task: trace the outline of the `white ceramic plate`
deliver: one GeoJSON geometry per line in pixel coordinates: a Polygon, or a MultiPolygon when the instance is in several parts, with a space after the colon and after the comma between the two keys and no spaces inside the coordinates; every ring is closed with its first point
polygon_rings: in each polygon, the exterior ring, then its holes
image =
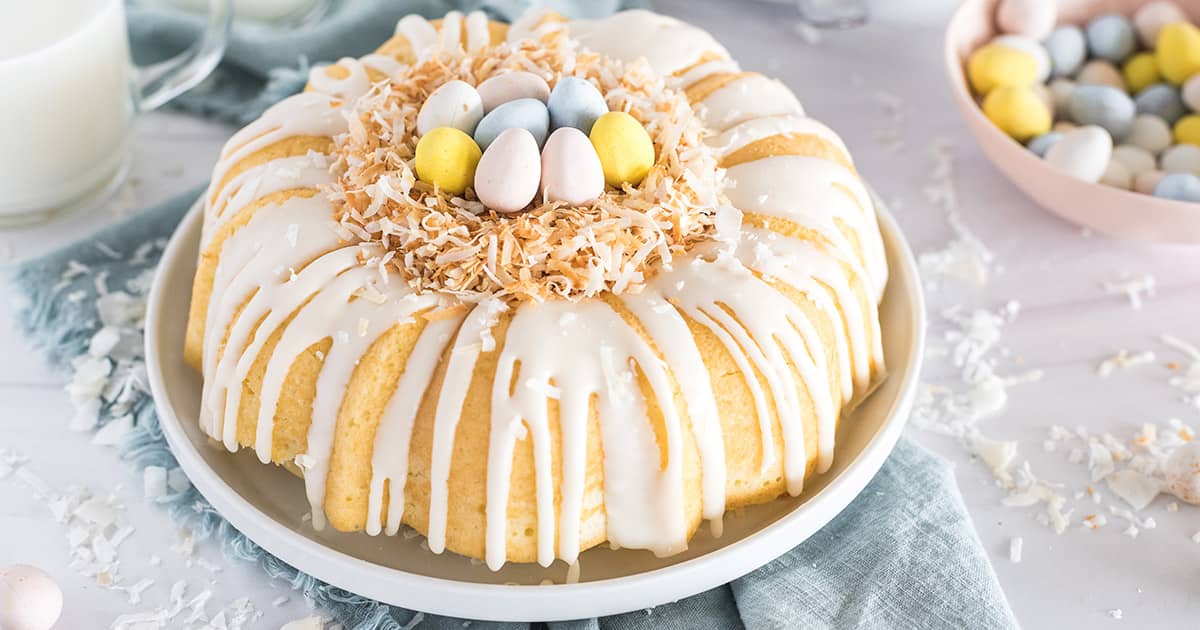
{"type": "Polygon", "coordinates": [[[891,276],[881,308],[885,354],[890,376],[867,401],[841,422],[832,470],[807,482],[804,494],[726,514],[723,536],[714,539],[703,526],[685,553],[660,559],[645,551],[598,548],[582,553],[580,583],[564,584],[567,567],[560,561],[548,568],[510,563],[494,574],[478,562],[450,553],[437,556],[426,549],[423,538],[408,529],[407,536],[382,537],[313,530],[304,517],[309,509],[300,479],[276,467],[262,465],[248,448],[234,455],[209,442],[197,426],[202,377],[183,363],[182,348],[202,221],[201,209],[193,207],[167,246],[150,295],[146,327],[146,353],[150,382],[164,432],[179,463],[197,488],[231,523],[260,546],[295,567],[348,591],[403,607],[449,616],[504,621],[546,621],[584,618],[638,610],[681,599],[738,578],[790,550],[829,522],[860,493],[886,460],[901,433],[915,395],[923,345],[925,313],[913,257],[893,218],[881,209],[880,216],[891,276]],[[547,577],[558,584],[539,585],[547,577]]]}

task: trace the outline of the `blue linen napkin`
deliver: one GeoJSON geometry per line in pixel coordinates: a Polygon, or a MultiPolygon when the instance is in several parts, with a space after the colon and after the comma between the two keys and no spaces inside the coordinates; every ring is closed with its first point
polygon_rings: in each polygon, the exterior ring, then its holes
{"type": "MultiPolygon", "coordinates": [[[[845,511],[815,535],[780,558],[730,584],[655,609],[602,618],[544,624],[555,630],[668,630],[692,628],[863,628],[1013,628],[1018,627],[964,506],[949,465],[904,438],[876,477],[845,511]]],[[[163,244],[200,192],[198,187],[65,249],[7,269],[20,330],[56,368],[69,371],[72,359],[84,354],[98,326],[97,283],[138,297],[147,289],[146,274],[156,264],[163,244]]],[[[445,1],[441,0],[348,0],[338,5],[328,21],[299,33],[273,32],[268,27],[238,25],[229,55],[211,84],[178,103],[184,109],[237,122],[252,118],[271,102],[302,87],[301,56],[311,62],[362,53],[387,37],[398,15],[415,11],[435,16],[451,8],[484,8],[497,17],[512,18],[536,0],[445,1]],[[297,64],[290,72],[275,69],[280,65],[297,64]]],[[[224,520],[194,489],[163,496],[161,503],[199,538],[217,540],[229,556],[254,563],[270,577],[284,581],[345,627],[354,630],[399,630],[403,628],[462,628],[463,620],[418,613],[382,604],[320,582],[265,552],[224,520]]],[[[132,412],[137,425],[120,452],[135,466],[174,466],[147,389],[135,383],[132,412]]],[[[188,39],[196,18],[149,11],[131,11],[131,34],[135,50],[154,56],[188,39]]],[[[597,14],[613,10],[620,2],[557,1],[557,8],[597,14]]],[[[544,625],[475,622],[473,628],[519,629],[544,625]]],[[[109,403],[101,411],[100,425],[113,419],[109,403]]]]}

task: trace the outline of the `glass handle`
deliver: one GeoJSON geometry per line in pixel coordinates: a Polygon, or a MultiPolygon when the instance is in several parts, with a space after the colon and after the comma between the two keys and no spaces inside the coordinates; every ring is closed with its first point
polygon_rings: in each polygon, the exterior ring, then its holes
{"type": "Polygon", "coordinates": [[[138,69],[137,73],[141,96],[138,101],[138,111],[150,111],[156,109],[199,83],[210,74],[219,62],[226,48],[233,16],[232,0],[209,0],[208,18],[203,34],[189,49],[170,59],[138,69]]]}

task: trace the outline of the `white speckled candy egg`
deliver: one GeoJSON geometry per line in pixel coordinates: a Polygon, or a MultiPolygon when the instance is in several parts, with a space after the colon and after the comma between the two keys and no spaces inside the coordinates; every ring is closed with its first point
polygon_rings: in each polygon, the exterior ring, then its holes
{"type": "Polygon", "coordinates": [[[1089,22],[1085,31],[1089,50],[1092,56],[1116,63],[1122,62],[1133,53],[1137,45],[1135,32],[1132,23],[1122,15],[1113,13],[1099,16],[1089,22]]]}
{"type": "Polygon", "coordinates": [[[1110,161],[1112,152],[1112,140],[1110,135],[1102,128],[1090,124],[1067,133],[1046,152],[1045,161],[1059,171],[1085,181],[1097,183],[1104,174],[1110,161]]]}
{"type": "Polygon", "coordinates": [[[1160,198],[1191,202],[1200,202],[1200,177],[1190,173],[1169,173],[1158,182],[1153,191],[1153,195],[1160,198]]]}
{"type": "Polygon", "coordinates": [[[452,80],[440,86],[431,93],[418,112],[417,123],[418,134],[423,135],[436,128],[443,127],[452,127],[461,130],[468,135],[472,134],[483,115],[483,106],[480,96],[474,87],[460,80],[452,80]]]}
{"type": "Polygon", "coordinates": [[[1138,92],[1134,100],[1138,113],[1152,114],[1164,120],[1169,124],[1173,125],[1186,111],[1184,104],[1181,99],[1179,89],[1169,84],[1161,83],[1147,87],[1138,92]]]}
{"type": "Polygon", "coordinates": [[[543,198],[547,201],[562,201],[572,205],[582,204],[598,197],[604,191],[605,181],[601,162],[589,138],[581,131],[573,127],[563,127],[554,131],[547,140],[541,156],[541,184],[543,198]]]}
{"type": "Polygon", "coordinates": [[[1042,43],[1051,61],[1053,75],[1057,77],[1064,77],[1074,75],[1086,58],[1087,49],[1085,36],[1080,28],[1074,25],[1064,25],[1056,28],[1042,43]]]}
{"type": "Polygon", "coordinates": [[[1028,149],[1039,157],[1044,157],[1047,151],[1062,138],[1063,134],[1055,131],[1052,131],[1035,137],[1026,144],[1028,149]]]}
{"type": "Polygon", "coordinates": [[[1122,138],[1130,130],[1135,114],[1135,104],[1125,92],[1109,86],[1093,85],[1080,85],[1073,90],[1069,102],[1070,117],[1075,122],[1082,125],[1097,125],[1104,128],[1116,139],[1122,138]]]}
{"type": "Polygon", "coordinates": [[[1037,67],[1037,81],[1042,84],[1049,78],[1052,66],[1049,54],[1044,46],[1037,41],[1026,36],[1009,34],[996,37],[993,43],[1009,47],[1027,54],[1036,60],[1037,67]]]}
{"type": "Polygon", "coordinates": [[[1159,161],[1160,169],[1168,173],[1200,173],[1200,147],[1187,144],[1181,144],[1170,147],[1161,154],[1159,161]]]}
{"type": "Polygon", "coordinates": [[[1133,16],[1133,23],[1143,46],[1151,49],[1155,48],[1159,31],[1167,24],[1175,22],[1185,22],[1189,20],[1180,8],[1173,2],[1160,0],[1148,3],[1137,9],[1133,16]]]}
{"type": "Polygon", "coordinates": [[[1145,172],[1156,170],[1157,166],[1157,161],[1154,155],[1148,151],[1139,147],[1128,144],[1122,144],[1113,149],[1113,161],[1121,163],[1129,172],[1131,176],[1135,177],[1145,172]]]}
{"type": "Polygon", "coordinates": [[[480,83],[476,89],[480,95],[485,113],[489,112],[504,103],[524,98],[531,98],[539,100],[544,103],[548,101],[550,90],[546,81],[539,76],[530,72],[516,71],[494,76],[480,83]]]}
{"type": "Polygon", "coordinates": [[[484,116],[475,129],[474,140],[484,151],[504,130],[512,128],[523,128],[530,132],[539,146],[545,142],[549,129],[549,117],[546,105],[537,99],[524,98],[502,104],[484,116]]]}
{"type": "Polygon", "coordinates": [[[0,628],[7,630],[50,630],[60,617],[63,606],[63,594],[60,588],[49,575],[37,568],[27,565],[13,565],[0,568],[0,628]]]}
{"type": "Polygon", "coordinates": [[[1001,0],[996,11],[996,23],[1000,30],[1005,33],[1023,35],[1038,40],[1045,38],[1053,29],[1057,19],[1057,12],[1056,3],[1043,0],[1001,0]]]}
{"type": "Polygon", "coordinates": [[[1135,118],[1124,140],[1128,144],[1141,148],[1156,156],[1165,150],[1170,146],[1172,139],[1171,127],[1162,119],[1151,114],[1139,114],[1135,118]]]}
{"type": "Polygon", "coordinates": [[[1133,188],[1135,191],[1143,194],[1152,195],[1155,187],[1166,174],[1164,171],[1154,170],[1142,173],[1134,178],[1134,184],[1133,188]]]}
{"type": "Polygon", "coordinates": [[[1099,183],[1112,187],[1127,190],[1131,189],[1133,182],[1133,176],[1125,166],[1116,160],[1111,159],[1099,181],[1099,183]]]}
{"type": "Polygon", "coordinates": [[[1200,73],[1185,81],[1180,90],[1181,94],[1181,98],[1185,105],[1193,112],[1200,112],[1200,73]]]}
{"type": "Polygon", "coordinates": [[[538,145],[532,134],[524,128],[515,127],[504,130],[490,144],[482,156],[475,171],[474,186],[477,197],[487,207],[501,213],[516,212],[526,207],[537,195],[540,180],[541,162],[538,145]]]}
{"type": "Polygon", "coordinates": [[[590,81],[576,77],[561,77],[551,92],[548,102],[551,129],[555,130],[564,127],[574,127],[586,134],[590,133],[592,126],[598,118],[609,111],[603,95],[599,91],[590,81]]]}
{"type": "Polygon", "coordinates": [[[1069,116],[1069,106],[1070,96],[1076,85],[1075,82],[1067,78],[1055,78],[1049,83],[1048,88],[1052,97],[1054,114],[1056,119],[1061,119],[1069,116]]]}
{"type": "Polygon", "coordinates": [[[1076,82],[1081,85],[1106,85],[1124,91],[1126,87],[1123,75],[1117,67],[1108,61],[1100,59],[1095,59],[1084,64],[1075,77],[1076,82]]]}
{"type": "Polygon", "coordinates": [[[1200,442],[1193,441],[1176,448],[1169,457],[1165,467],[1166,489],[1183,501],[1193,504],[1200,505],[1200,442]]]}

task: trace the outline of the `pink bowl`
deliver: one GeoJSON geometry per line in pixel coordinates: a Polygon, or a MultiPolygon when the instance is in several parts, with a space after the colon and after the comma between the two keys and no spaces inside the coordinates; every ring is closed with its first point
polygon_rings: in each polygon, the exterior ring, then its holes
{"type": "MultiPolygon", "coordinates": [[[[953,95],[972,133],[988,158],[1013,183],[1046,209],[1068,220],[1111,236],[1173,243],[1200,243],[1200,204],[1163,199],[1099,184],[1088,183],[1059,172],[995,127],[983,114],[971,93],[965,77],[964,64],[969,53],[995,36],[993,17],[998,0],[967,0],[954,15],[947,28],[945,38],[945,63],[953,95]]],[[[1129,16],[1147,0],[1059,0],[1059,23],[1084,23],[1089,17],[1115,11],[1129,16]]],[[[1176,0],[1194,21],[1200,13],[1200,0],[1176,0]]]]}

